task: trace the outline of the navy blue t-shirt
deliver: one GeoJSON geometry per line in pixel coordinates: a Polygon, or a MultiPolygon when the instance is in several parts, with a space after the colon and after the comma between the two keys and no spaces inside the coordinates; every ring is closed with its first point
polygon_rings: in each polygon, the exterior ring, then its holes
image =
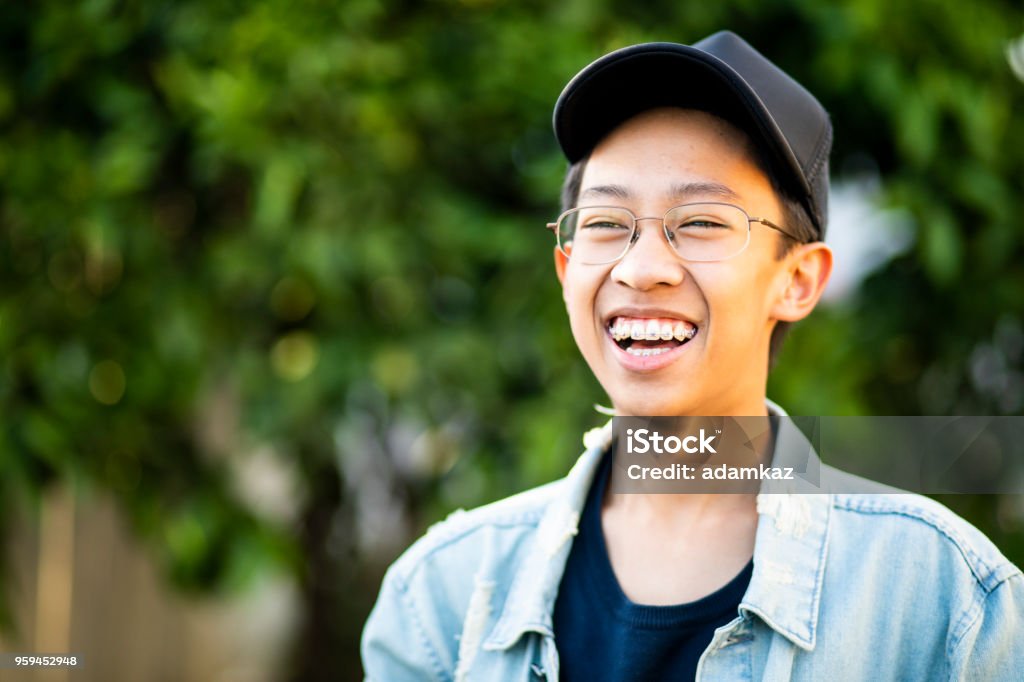
{"type": "Polygon", "coordinates": [[[554,635],[559,654],[561,679],[570,681],[629,680],[694,680],[699,658],[710,642],[715,630],[736,618],[738,606],[748,586],[753,568],[753,560],[723,588],[697,601],[671,606],[638,605],[630,601],[619,586],[609,560],[600,519],[601,505],[610,472],[611,455],[606,454],[589,493],[583,512],[578,533],[571,550],[560,586],[554,613],[554,635]]]}

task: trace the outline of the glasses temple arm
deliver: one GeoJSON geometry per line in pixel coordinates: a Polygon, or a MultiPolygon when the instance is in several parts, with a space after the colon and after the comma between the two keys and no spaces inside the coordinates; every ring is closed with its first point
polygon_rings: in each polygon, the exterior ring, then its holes
{"type": "Polygon", "coordinates": [[[787,230],[768,220],[763,218],[757,218],[751,217],[750,222],[757,222],[767,226],[779,232],[785,236],[796,241],[800,241],[797,237],[788,232],[787,230]]]}

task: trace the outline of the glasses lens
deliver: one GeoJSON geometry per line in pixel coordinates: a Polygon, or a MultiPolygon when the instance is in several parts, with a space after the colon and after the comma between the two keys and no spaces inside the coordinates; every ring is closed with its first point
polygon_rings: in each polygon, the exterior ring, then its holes
{"type": "Polygon", "coordinates": [[[671,242],[679,255],[688,261],[713,261],[727,259],[743,251],[749,239],[749,221],[746,214],[738,207],[726,204],[706,203],[702,204],[689,204],[673,208],[667,213],[665,221],[671,242]]]}
{"type": "Polygon", "coordinates": [[[627,250],[633,230],[633,215],[623,208],[611,207],[581,207],[565,213],[560,220],[558,226],[559,245],[568,256],[586,264],[597,264],[608,263],[616,260],[627,250]]]}

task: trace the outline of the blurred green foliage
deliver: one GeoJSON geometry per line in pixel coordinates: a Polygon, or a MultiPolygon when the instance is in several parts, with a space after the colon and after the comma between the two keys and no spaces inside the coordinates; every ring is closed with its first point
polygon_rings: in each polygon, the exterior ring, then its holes
{"type": "MultiPolygon", "coordinates": [[[[278,566],[293,571],[303,588],[307,620],[292,675],[298,679],[357,676],[356,640],[383,564],[422,527],[454,507],[477,504],[561,475],[576,457],[581,431],[600,422],[590,405],[603,398],[569,336],[543,222],[554,215],[563,166],[550,132],[550,108],[566,80],[587,62],[616,47],[647,40],[691,42],[725,26],[736,30],[816,93],[832,113],[836,129],[834,176],[857,175],[868,159],[881,175],[887,204],[905,209],[916,233],[915,247],[869,278],[852,299],[821,311],[791,334],[769,392],[794,414],[1019,414],[1024,404],[1024,272],[1021,268],[1024,159],[1024,86],[1008,66],[1006,47],[1024,31],[1015,3],[890,0],[648,3],[352,0],[343,2],[107,1],[7,5],[0,32],[0,520],[58,480],[113,493],[177,585],[200,589],[242,588],[253,574],[278,566]],[[253,459],[268,454],[278,473],[296,482],[272,505],[239,484],[253,459]],[[398,514],[395,525],[373,525],[383,509],[398,514]]],[[[946,499],[985,529],[1018,564],[1024,562],[1024,530],[1005,499],[946,499]]]]}

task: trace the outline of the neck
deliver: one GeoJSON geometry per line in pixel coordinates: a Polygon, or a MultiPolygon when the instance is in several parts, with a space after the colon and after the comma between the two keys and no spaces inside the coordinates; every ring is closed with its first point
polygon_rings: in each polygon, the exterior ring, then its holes
{"type": "Polygon", "coordinates": [[[718,416],[733,417],[752,416],[756,417],[769,415],[766,394],[762,391],[755,394],[738,398],[723,396],[703,401],[698,404],[683,405],[668,409],[661,407],[651,408],[642,404],[626,405],[612,403],[615,416],[634,416],[641,417],[664,416],[718,416]]]}
{"type": "Polygon", "coordinates": [[[607,510],[615,510],[624,515],[635,519],[638,527],[649,527],[653,524],[663,528],[672,528],[679,532],[685,532],[695,525],[738,515],[756,514],[756,494],[723,494],[719,493],[697,494],[636,494],[614,493],[606,491],[603,508],[607,510]]]}

